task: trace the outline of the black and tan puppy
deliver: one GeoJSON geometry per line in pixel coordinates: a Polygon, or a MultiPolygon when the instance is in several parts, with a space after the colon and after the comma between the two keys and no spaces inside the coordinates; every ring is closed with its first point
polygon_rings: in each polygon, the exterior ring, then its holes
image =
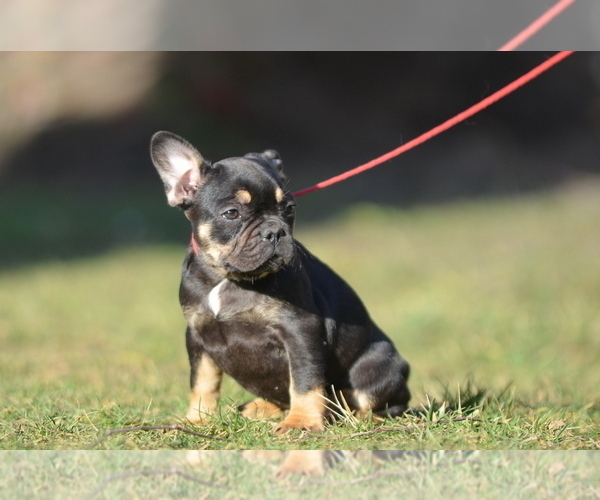
{"type": "Polygon", "coordinates": [[[180,293],[180,301],[187,323],[186,340],[191,369],[191,401],[187,417],[190,421],[202,421],[204,416],[215,413],[223,371],[259,398],[239,408],[248,416],[268,416],[289,408],[286,418],[274,429],[277,434],[292,429],[323,430],[328,400],[334,390],[342,394],[349,407],[357,412],[396,416],[406,411],[410,395],[407,386],[409,366],[399,355],[386,335],[374,324],[357,295],[341,278],[307,251],[292,236],[295,214],[294,197],[285,191],[281,161],[277,153],[271,150],[209,163],[185,140],[169,132],[158,132],[151,139],[151,157],[164,184],[169,204],[180,207],[193,226],[192,244],[184,262],[180,293]]]}

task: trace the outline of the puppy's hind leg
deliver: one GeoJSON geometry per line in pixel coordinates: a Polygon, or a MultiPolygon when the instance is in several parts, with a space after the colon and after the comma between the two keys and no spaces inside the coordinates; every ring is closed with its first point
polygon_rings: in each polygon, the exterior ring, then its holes
{"type": "Polygon", "coordinates": [[[395,350],[390,342],[378,342],[373,345],[355,364],[350,371],[350,381],[352,388],[352,402],[359,415],[370,412],[381,417],[397,417],[406,412],[410,398],[410,392],[407,385],[410,369],[408,364],[395,350]]]}

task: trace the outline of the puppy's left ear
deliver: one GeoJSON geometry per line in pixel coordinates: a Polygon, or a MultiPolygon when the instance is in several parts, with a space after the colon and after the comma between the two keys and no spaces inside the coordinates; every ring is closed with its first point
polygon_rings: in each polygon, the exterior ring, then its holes
{"type": "Polygon", "coordinates": [[[160,131],[152,136],[150,150],[152,160],[163,182],[169,205],[174,206],[184,206],[190,203],[201,184],[201,170],[204,160],[200,153],[186,140],[170,132],[160,131]]]}
{"type": "Polygon", "coordinates": [[[283,164],[280,156],[278,152],[272,149],[269,149],[262,152],[261,155],[267,162],[270,166],[280,173],[283,173],[283,164]]]}
{"type": "Polygon", "coordinates": [[[283,171],[283,164],[280,156],[278,152],[272,149],[268,149],[260,153],[250,153],[244,156],[250,158],[256,158],[261,160],[268,164],[280,178],[283,182],[287,179],[283,171]]]}

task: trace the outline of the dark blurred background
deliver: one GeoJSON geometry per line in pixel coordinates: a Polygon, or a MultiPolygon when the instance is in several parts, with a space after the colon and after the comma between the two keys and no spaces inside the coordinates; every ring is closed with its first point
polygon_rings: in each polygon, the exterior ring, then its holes
{"type": "MultiPolygon", "coordinates": [[[[360,0],[85,0],[26,0],[3,0],[0,4],[0,48],[6,50],[370,50],[496,50],[556,4],[559,0],[374,0],[367,2],[360,0]]],[[[598,50],[600,46],[600,3],[596,0],[577,0],[522,46],[522,50],[598,50]]]]}
{"type": "MultiPolygon", "coordinates": [[[[544,61],[552,53],[426,52],[341,53],[201,52],[14,52],[0,55],[0,266],[13,266],[42,259],[81,256],[132,243],[187,242],[187,223],[176,210],[168,208],[160,182],[148,157],[149,138],[156,130],[169,130],[188,138],[208,158],[214,160],[273,147],[281,153],[292,191],[311,185],[370,160],[401,145],[475,103],[544,61]]],[[[531,83],[471,119],[414,150],[367,173],[299,200],[299,224],[334,216],[351,203],[374,203],[408,207],[416,204],[443,203],[460,198],[513,195],[585,180],[600,173],[600,53],[576,53],[531,83]]]]}

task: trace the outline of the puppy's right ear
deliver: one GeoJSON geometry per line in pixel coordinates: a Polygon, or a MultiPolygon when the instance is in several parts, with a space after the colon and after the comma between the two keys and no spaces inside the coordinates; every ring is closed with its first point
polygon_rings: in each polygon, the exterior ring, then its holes
{"type": "Polygon", "coordinates": [[[204,161],[201,155],[192,145],[182,138],[170,132],[161,131],[154,134],[151,140],[151,158],[163,182],[169,205],[185,207],[190,204],[196,192],[201,186],[201,167],[204,161]]]}

